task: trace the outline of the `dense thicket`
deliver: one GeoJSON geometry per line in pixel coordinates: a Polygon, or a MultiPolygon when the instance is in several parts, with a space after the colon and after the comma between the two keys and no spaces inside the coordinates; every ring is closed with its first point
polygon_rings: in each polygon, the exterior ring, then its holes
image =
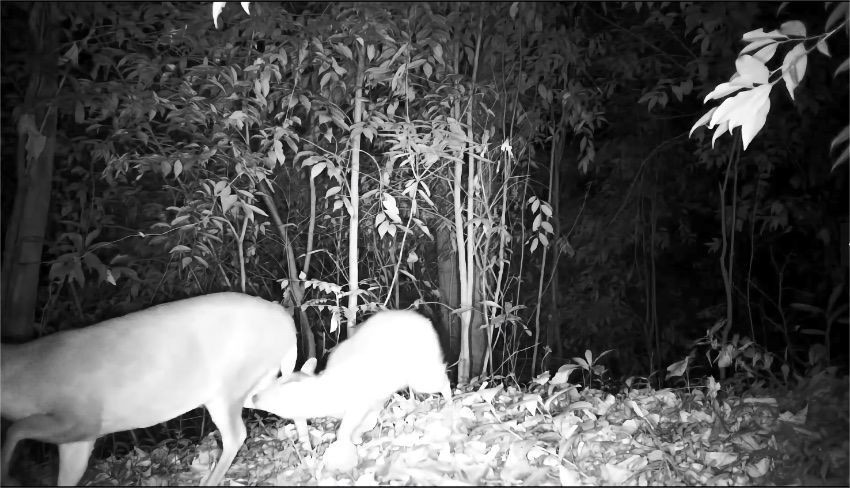
{"type": "MultiPolygon", "coordinates": [[[[46,103],[58,111],[55,164],[37,319],[48,330],[84,325],[168,299],[242,287],[249,293],[279,298],[280,281],[314,280],[297,303],[306,303],[316,335],[323,338],[347,284],[351,161],[354,150],[360,156],[358,245],[361,304],[383,303],[404,309],[414,303],[444,326],[458,317],[442,312],[458,308],[456,209],[462,207],[462,237],[473,242],[464,256],[475,265],[472,348],[482,336],[495,351],[473,360],[474,375],[489,363],[493,372],[528,376],[590,351],[615,350],[604,361],[618,376],[655,374],[689,353],[696,339],[720,340],[742,355],[753,353],[744,336],[798,369],[819,361],[847,366],[847,164],[832,169],[831,141],[847,124],[847,74],[834,74],[847,55],[846,33],[829,40],[832,57],[811,53],[806,74],[793,102],[784,90],[773,90],[767,124],[743,153],[738,133],[713,141],[702,128],[691,139],[686,132],[705,111],[704,96],[734,73],[743,33],[796,18],[817,35],[829,13],[821,4],[793,3],[777,15],[775,3],[397,3],[361,5],[257,2],[247,16],[235,3],[224,8],[220,30],[213,27],[208,3],[71,3],[41,4],[3,2],[3,158],[13,162],[31,58],[24,35],[31,8],[48,8],[58,30],[58,94],[46,103]],[[720,265],[723,243],[729,279],[724,283],[720,265]]],[[[21,181],[10,163],[3,166],[4,216],[21,181]]],[[[455,331],[449,351],[456,357],[459,342],[455,331]]]]}

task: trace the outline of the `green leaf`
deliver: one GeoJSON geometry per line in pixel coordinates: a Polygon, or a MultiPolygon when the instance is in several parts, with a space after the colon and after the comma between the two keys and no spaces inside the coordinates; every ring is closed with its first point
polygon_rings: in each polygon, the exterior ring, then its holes
{"type": "Polygon", "coordinates": [[[753,57],[762,63],[766,64],[774,56],[778,43],[771,43],[757,52],[753,57]]]}
{"type": "Polygon", "coordinates": [[[825,38],[820,38],[822,39],[819,39],[816,45],[817,50],[827,57],[831,57],[828,46],[826,42],[825,38]]]}
{"type": "Polygon", "coordinates": [[[696,128],[705,125],[712,117],[714,113],[717,109],[717,107],[715,107],[705,114],[694,124],[689,132],[688,137],[692,137],[691,136],[696,128]]]}
{"type": "Polygon", "coordinates": [[[333,46],[334,50],[349,60],[354,60],[353,55],[351,49],[344,45],[340,43],[334,43],[333,46]]]}
{"type": "Polygon", "coordinates": [[[780,27],[779,32],[786,35],[791,36],[795,36],[806,37],[806,30],[805,26],[802,22],[795,20],[791,20],[783,23],[780,27]]]}
{"type": "Polygon", "coordinates": [[[382,205],[387,216],[395,223],[401,223],[401,221],[395,199],[392,195],[384,193],[382,201],[382,205]]]}
{"type": "Polygon", "coordinates": [[[261,209],[253,205],[245,203],[243,203],[243,206],[251,211],[251,212],[259,214],[265,217],[268,217],[268,214],[261,209]]]}
{"type": "Polygon", "coordinates": [[[825,26],[825,30],[827,31],[831,30],[833,26],[843,18],[847,19],[848,8],[850,8],[850,4],[844,1],[835,2],[835,7],[830,14],[826,22],[825,26]]]}
{"type": "Polygon", "coordinates": [[[283,148],[282,144],[279,140],[275,140],[273,146],[274,154],[278,164],[280,165],[284,164],[285,160],[285,156],[283,152],[283,148]]]}
{"type": "Polygon", "coordinates": [[[763,84],[768,82],[769,72],[763,62],[753,56],[747,55],[742,55],[736,59],[736,71],[740,74],[740,78],[735,79],[735,82],[739,84],[763,84]]]}
{"type": "Polygon", "coordinates": [[[226,2],[212,2],[212,15],[214,23],[215,28],[218,29],[218,23],[219,17],[223,9],[226,2]]]}
{"type": "Polygon", "coordinates": [[[770,106],[769,96],[771,85],[766,84],[738,94],[734,97],[726,99],[712,116],[708,126],[710,128],[719,125],[712,140],[712,146],[715,140],[727,130],[731,131],[738,126],[742,126],[742,137],[745,149],[764,125],[770,106]]]}
{"type": "Polygon", "coordinates": [[[782,68],[782,77],[785,82],[787,90],[794,101],[794,91],[804,76],[807,65],[807,56],[804,44],[800,42],[791,49],[786,55],[783,61],[782,68]]]}
{"type": "Polygon", "coordinates": [[[758,49],[764,46],[771,45],[777,46],[777,42],[775,39],[767,38],[762,38],[754,41],[750,43],[741,50],[739,54],[742,55],[754,50],[758,49]]]}
{"type": "Polygon", "coordinates": [[[667,378],[683,376],[687,370],[688,364],[691,357],[685,357],[685,359],[672,364],[669,366],[667,368],[668,373],[666,377],[667,378]]]}
{"type": "Polygon", "coordinates": [[[787,39],[787,35],[783,34],[776,30],[771,31],[767,32],[762,28],[745,33],[742,37],[742,40],[747,41],[751,41],[764,38],[771,39],[787,39]]]}
{"type": "Polygon", "coordinates": [[[170,222],[171,227],[176,227],[182,224],[188,220],[190,219],[190,215],[186,214],[177,217],[170,222]]]}
{"type": "Polygon", "coordinates": [[[318,163],[313,165],[311,169],[310,176],[311,179],[315,179],[326,167],[328,165],[324,162],[320,162],[318,163]]]}
{"type": "Polygon", "coordinates": [[[222,195],[220,198],[223,213],[227,213],[230,208],[237,202],[238,197],[235,195],[222,195]]]}

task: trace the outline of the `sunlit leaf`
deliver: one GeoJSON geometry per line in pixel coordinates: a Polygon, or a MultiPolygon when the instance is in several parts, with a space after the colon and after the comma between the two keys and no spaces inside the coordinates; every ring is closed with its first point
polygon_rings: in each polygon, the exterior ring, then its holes
{"type": "Polygon", "coordinates": [[[716,140],[727,131],[729,124],[728,120],[725,120],[718,124],[716,129],[712,138],[712,148],[713,148],[716,140]]]}
{"type": "Polygon", "coordinates": [[[769,72],[763,62],[753,56],[747,55],[742,55],[736,59],[735,63],[737,72],[742,76],[736,80],[739,83],[763,84],[768,82],[769,72]]]}
{"type": "Polygon", "coordinates": [[[795,20],[791,20],[783,23],[780,27],[779,32],[786,35],[795,36],[806,37],[806,30],[805,26],[802,22],[795,20]]]}
{"type": "Polygon", "coordinates": [[[685,357],[685,359],[674,363],[668,366],[667,369],[668,372],[666,378],[676,377],[684,375],[687,370],[688,364],[691,357],[685,357]]]}
{"type": "Polygon", "coordinates": [[[214,23],[214,26],[217,30],[218,26],[218,20],[221,13],[226,3],[227,2],[212,2],[212,15],[214,23]]]}
{"type": "Polygon", "coordinates": [[[745,88],[752,88],[752,83],[736,83],[728,82],[726,83],[722,83],[718,85],[705,97],[704,102],[714,99],[719,99],[745,88]]]}
{"type": "Polygon", "coordinates": [[[794,101],[794,91],[804,76],[807,64],[807,56],[804,44],[800,42],[785,55],[782,66],[782,77],[785,82],[787,90],[794,101]]]}
{"type": "Polygon", "coordinates": [[[740,124],[742,128],[742,133],[743,149],[746,150],[749,144],[762,128],[764,126],[770,107],[769,92],[770,94],[770,85],[765,85],[751,91],[756,92],[750,100],[748,109],[742,113],[740,124]]]}
{"type": "Polygon", "coordinates": [[[762,28],[760,28],[755,30],[747,32],[742,36],[742,40],[747,41],[752,41],[758,39],[764,38],[775,39],[787,39],[787,36],[783,34],[776,30],[767,32],[762,28]]]}
{"type": "Polygon", "coordinates": [[[739,54],[742,55],[760,48],[767,45],[776,45],[777,43],[776,39],[767,38],[763,38],[750,43],[741,50],[739,54]]]}
{"type": "Polygon", "coordinates": [[[688,134],[689,138],[693,133],[696,128],[704,125],[710,120],[714,113],[717,109],[717,107],[714,107],[700,118],[692,127],[688,134]]]}
{"type": "Polygon", "coordinates": [[[835,7],[830,14],[827,21],[825,25],[825,30],[827,31],[831,30],[833,26],[843,18],[847,17],[848,8],[850,8],[850,4],[847,2],[840,1],[842,2],[835,2],[835,7]]]}
{"type": "Polygon", "coordinates": [[[399,211],[396,204],[395,198],[391,195],[385,193],[382,200],[382,204],[387,215],[393,222],[397,223],[401,223],[401,220],[399,216],[399,211]]]}
{"type": "Polygon", "coordinates": [[[311,167],[310,176],[311,179],[315,179],[326,167],[328,165],[324,162],[320,162],[315,164],[311,167]]]}
{"type": "Polygon", "coordinates": [[[236,195],[222,195],[220,198],[223,213],[227,213],[230,208],[235,204],[238,198],[236,195]]]}
{"type": "Polygon", "coordinates": [[[826,42],[825,38],[820,38],[822,39],[819,39],[816,45],[817,50],[827,57],[831,57],[828,46],[826,42]]]}
{"type": "Polygon", "coordinates": [[[248,209],[254,213],[260,214],[261,215],[265,217],[269,217],[267,213],[261,209],[253,205],[245,203],[244,206],[248,209]]]}
{"type": "Polygon", "coordinates": [[[767,63],[774,56],[778,43],[773,43],[768,45],[757,52],[753,57],[762,63],[767,63]]]}

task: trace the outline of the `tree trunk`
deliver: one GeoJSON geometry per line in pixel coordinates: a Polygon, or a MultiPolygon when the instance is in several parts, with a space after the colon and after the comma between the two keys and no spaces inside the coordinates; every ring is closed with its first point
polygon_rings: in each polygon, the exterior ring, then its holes
{"type": "Polygon", "coordinates": [[[481,304],[484,299],[482,295],[481,286],[482,274],[479,266],[475,262],[475,271],[471,283],[473,290],[473,303],[477,305],[473,310],[471,314],[469,333],[470,357],[472,372],[472,377],[478,376],[485,372],[485,360],[489,345],[487,329],[481,327],[484,323],[483,316],[481,309],[481,304]]]}
{"type": "Polygon", "coordinates": [[[31,73],[24,106],[18,126],[17,174],[18,178],[15,198],[6,238],[2,278],[2,312],[3,338],[18,341],[32,338],[34,330],[32,326],[36,304],[39,272],[50,200],[54,158],[57,113],[52,102],[57,93],[57,77],[56,34],[58,30],[54,24],[54,6],[50,3],[33,3],[30,18],[31,73]]]}
{"type": "MultiPolygon", "coordinates": [[[[346,309],[347,327],[347,337],[352,337],[356,321],[356,315],[359,292],[359,255],[358,251],[359,239],[359,225],[360,215],[359,211],[360,145],[360,132],[356,132],[351,141],[350,191],[349,250],[348,256],[349,288],[348,304],[346,309]]],[[[356,78],[355,101],[354,106],[353,123],[357,124],[363,121],[363,83],[365,71],[365,49],[359,47],[357,52],[358,62],[358,69],[356,78]]]]}
{"type": "MultiPolygon", "coordinates": [[[[443,306],[439,307],[442,328],[441,333],[448,346],[445,350],[446,361],[451,364],[455,362],[459,356],[460,330],[456,315],[450,312],[460,307],[459,282],[458,272],[459,268],[457,250],[452,247],[453,234],[448,226],[437,226],[436,237],[438,260],[438,284],[443,306]]],[[[447,215],[451,212],[450,206],[446,203],[443,215],[447,215]]]]}

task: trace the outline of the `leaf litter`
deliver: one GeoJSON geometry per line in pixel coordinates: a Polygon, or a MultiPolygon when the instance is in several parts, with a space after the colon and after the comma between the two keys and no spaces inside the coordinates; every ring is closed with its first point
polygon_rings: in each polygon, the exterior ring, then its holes
{"type": "MultiPolygon", "coordinates": [[[[635,389],[618,395],[547,380],[534,382],[528,389],[486,383],[456,389],[450,406],[440,396],[395,394],[378,416],[375,426],[363,434],[361,443],[353,447],[357,461],[355,469],[339,472],[325,462],[326,452],[336,438],[337,418],[312,419],[309,430],[314,450],[300,443],[292,422],[255,414],[249,424],[249,436],[224,481],[232,486],[257,485],[433,485],[437,486],[492,485],[619,485],[724,486],[761,485],[848,485],[847,385],[824,380],[825,387],[778,397],[717,395],[717,389],[635,389]],[[818,418],[812,418],[812,409],[818,409],[818,418]]],[[[125,466],[135,462],[128,458],[140,456],[141,471],[117,481],[153,486],[169,483],[192,484],[208,473],[221,451],[212,433],[198,447],[189,472],[161,474],[167,457],[160,453],[163,465],[139,451],[119,461],[125,466]]],[[[111,485],[105,462],[96,465],[101,472],[93,485],[111,485]]]]}

